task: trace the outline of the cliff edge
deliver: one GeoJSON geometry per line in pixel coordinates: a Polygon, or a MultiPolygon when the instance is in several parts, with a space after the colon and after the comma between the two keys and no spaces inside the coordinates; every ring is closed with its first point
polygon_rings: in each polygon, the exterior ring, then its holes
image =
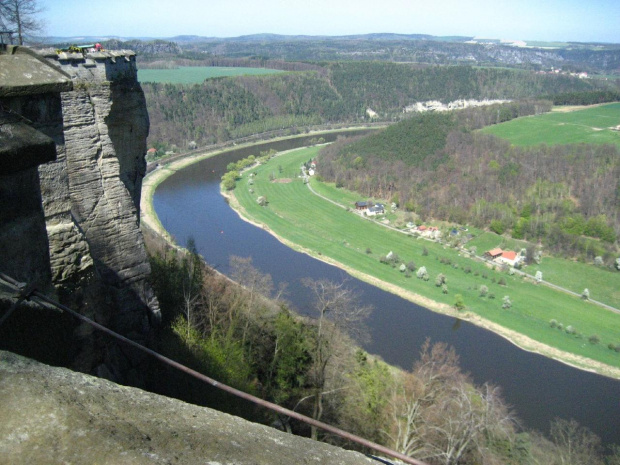
{"type": "Polygon", "coordinates": [[[0,351],[0,463],[33,465],[63,463],[82,464],[105,463],[140,464],[233,464],[240,465],[317,463],[321,464],[358,465],[379,463],[361,454],[289,434],[216,411],[132,388],[117,385],[106,380],[42,364],[14,354],[0,351]]]}

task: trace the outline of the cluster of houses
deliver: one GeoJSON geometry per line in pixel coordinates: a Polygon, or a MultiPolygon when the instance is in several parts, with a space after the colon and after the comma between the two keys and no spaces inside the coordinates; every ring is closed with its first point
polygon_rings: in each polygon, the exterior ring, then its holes
{"type": "Polygon", "coordinates": [[[552,67],[550,71],[538,71],[537,74],[546,74],[565,75],[574,77],[578,77],[580,79],[589,79],[589,77],[588,73],[584,71],[580,72],[574,72],[564,71],[561,69],[554,68],[552,67]]]}
{"type": "Polygon", "coordinates": [[[365,214],[367,216],[374,216],[385,213],[385,205],[380,203],[374,203],[370,201],[356,201],[355,204],[355,209],[361,213],[365,214]]]}
{"type": "Polygon", "coordinates": [[[505,251],[500,248],[495,248],[488,251],[484,254],[485,258],[494,261],[498,263],[503,264],[514,267],[520,264],[525,258],[521,252],[518,253],[513,251],[505,251]]]}
{"type": "Polygon", "coordinates": [[[437,240],[441,238],[441,232],[438,227],[432,226],[420,225],[415,227],[411,229],[411,232],[418,233],[422,237],[430,239],[437,240]]]}

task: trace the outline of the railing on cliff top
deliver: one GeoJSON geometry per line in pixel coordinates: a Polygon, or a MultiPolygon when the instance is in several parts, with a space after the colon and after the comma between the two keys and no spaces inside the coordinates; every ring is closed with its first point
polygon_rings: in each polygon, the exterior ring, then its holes
{"type": "MultiPolygon", "coordinates": [[[[75,318],[120,341],[153,357],[157,360],[181,371],[205,383],[260,406],[336,435],[340,437],[411,465],[427,465],[426,463],[415,459],[393,450],[340,429],[272,403],[219,382],[160,354],[121,335],[99,324],[66,306],[59,303],[25,283],[20,282],[5,274],[0,272],[0,280],[15,293],[15,300],[9,309],[0,319],[0,325],[4,324],[23,301],[30,301],[42,306],[51,305],[58,310],[66,312],[75,318]]],[[[384,463],[390,463],[370,455],[368,456],[384,463]]]]}

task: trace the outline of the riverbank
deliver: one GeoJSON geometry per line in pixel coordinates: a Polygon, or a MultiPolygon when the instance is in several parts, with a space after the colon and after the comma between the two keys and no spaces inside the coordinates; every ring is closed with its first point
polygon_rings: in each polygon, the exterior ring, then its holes
{"type": "Polygon", "coordinates": [[[596,373],[613,378],[620,379],[620,369],[599,362],[594,360],[557,349],[539,342],[527,336],[499,325],[474,313],[466,311],[458,311],[453,307],[433,300],[367,274],[324,256],[315,253],[276,234],[266,225],[253,221],[241,206],[235,196],[223,190],[221,194],[226,197],[230,206],[235,210],[241,219],[266,231],[288,247],[346,271],[350,275],[354,277],[430,310],[444,315],[463,320],[490,331],[504,338],[521,349],[548,357],[576,368],[586,371],[596,373]]]}
{"type": "MultiPolygon", "coordinates": [[[[620,369],[583,357],[559,350],[541,343],[519,333],[485,319],[471,312],[458,312],[451,306],[433,300],[356,270],[343,264],[293,243],[279,236],[263,225],[249,220],[247,213],[240,208],[234,197],[230,197],[230,204],[242,218],[267,231],[287,246],[320,260],[343,269],[351,275],[368,283],[418,304],[433,311],[468,321],[478,326],[494,332],[522,349],[549,357],[580,369],[605,375],[614,378],[620,378],[620,369]]],[[[142,218],[146,224],[169,241],[173,243],[173,238],[165,231],[153,209],[152,198],[158,184],[177,171],[205,158],[212,157],[225,151],[198,155],[179,160],[169,165],[161,167],[147,177],[144,182],[142,206],[142,218]]]]}

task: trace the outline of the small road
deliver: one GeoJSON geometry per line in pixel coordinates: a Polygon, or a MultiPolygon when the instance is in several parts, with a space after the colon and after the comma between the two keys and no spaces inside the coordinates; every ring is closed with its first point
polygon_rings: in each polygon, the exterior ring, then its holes
{"type": "MultiPolygon", "coordinates": [[[[581,294],[572,291],[547,281],[542,280],[539,283],[559,291],[581,298],[581,294]]],[[[361,214],[357,213],[360,218],[367,220],[391,230],[407,235],[411,235],[410,232],[376,221],[361,214]]],[[[316,192],[308,181],[307,185],[310,191],[310,192],[326,201],[346,210],[349,208],[322,195],[316,192]]],[[[611,311],[620,315],[620,309],[611,306],[601,302],[592,299],[588,299],[589,302],[611,311]]],[[[481,256],[474,255],[472,258],[493,265],[497,265],[497,263],[491,261],[481,256]]],[[[536,277],[519,270],[515,270],[516,274],[536,280],[536,277]]],[[[426,238],[422,238],[432,242],[437,242],[432,239],[426,238]]],[[[463,247],[461,251],[469,253],[463,247]]]]}

